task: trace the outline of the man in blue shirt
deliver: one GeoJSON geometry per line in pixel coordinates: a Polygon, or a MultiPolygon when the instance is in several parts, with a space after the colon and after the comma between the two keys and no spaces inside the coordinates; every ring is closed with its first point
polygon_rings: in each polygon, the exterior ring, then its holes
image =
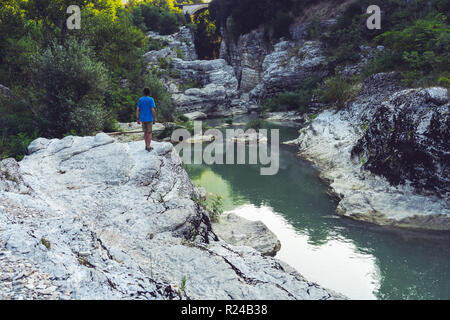
{"type": "Polygon", "coordinates": [[[140,98],[138,104],[136,113],[137,123],[141,124],[142,121],[142,127],[144,132],[144,136],[146,148],[145,148],[149,153],[153,148],[149,145],[151,145],[152,135],[152,125],[156,123],[156,113],[155,109],[156,107],[154,99],[150,95],[150,89],[145,87],[144,92],[144,96],[140,98]]]}

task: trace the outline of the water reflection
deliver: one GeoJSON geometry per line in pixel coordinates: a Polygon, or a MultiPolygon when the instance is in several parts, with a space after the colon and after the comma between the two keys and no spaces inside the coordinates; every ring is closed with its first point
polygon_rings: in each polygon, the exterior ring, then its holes
{"type": "Polygon", "coordinates": [[[252,205],[244,205],[232,211],[238,215],[253,221],[259,220],[266,224],[277,236],[282,244],[281,249],[276,257],[292,266],[310,281],[319,283],[323,286],[345,294],[348,298],[361,299],[377,299],[374,293],[378,290],[380,275],[373,256],[369,254],[359,253],[352,242],[342,237],[331,239],[320,245],[311,244],[308,236],[298,231],[279,214],[275,213],[273,208],[265,206],[259,207],[252,205]]]}

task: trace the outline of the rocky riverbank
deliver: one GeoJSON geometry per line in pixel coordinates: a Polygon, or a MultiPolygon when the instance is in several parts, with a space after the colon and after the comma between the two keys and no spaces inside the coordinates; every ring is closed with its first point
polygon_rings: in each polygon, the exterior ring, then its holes
{"type": "MultiPolygon", "coordinates": [[[[300,155],[316,164],[339,198],[338,214],[373,223],[401,227],[440,230],[450,230],[449,214],[448,163],[449,142],[448,95],[444,88],[407,89],[400,86],[399,75],[392,73],[374,75],[359,85],[357,97],[346,109],[337,112],[317,103],[314,116],[293,111],[266,113],[265,117],[272,121],[293,121],[309,124],[294,143],[300,145],[300,155]]],[[[236,41],[229,40],[225,29],[219,60],[209,61],[173,59],[173,70],[179,77],[170,81],[185,83],[193,78],[200,88],[172,91],[178,109],[184,112],[200,111],[209,116],[227,116],[259,109],[258,103],[284,90],[294,89],[307,80],[314,79],[319,80],[338,71],[345,80],[359,74],[368,60],[384,48],[361,47],[360,61],[339,70],[331,70],[320,41],[311,41],[308,37],[308,22],[300,21],[291,26],[291,40],[281,39],[274,43],[268,43],[261,28],[240,36],[236,41]]],[[[324,32],[337,21],[330,17],[321,21],[321,28],[324,32]]]]}
{"type": "Polygon", "coordinates": [[[141,142],[118,143],[103,133],[93,137],[68,137],[50,140],[40,138],[30,143],[29,154],[19,164],[12,159],[2,160],[0,178],[0,256],[1,284],[0,299],[38,298],[43,299],[308,299],[334,299],[343,297],[306,280],[288,265],[246,246],[233,246],[219,239],[213,231],[208,214],[194,199],[201,196],[190,180],[171,144],[154,142],[154,151],[146,153],[141,142]]]}
{"type": "Polygon", "coordinates": [[[443,88],[402,89],[398,84],[398,75],[391,73],[374,75],[361,84],[358,96],[346,109],[338,112],[331,110],[324,111],[305,128],[301,130],[300,137],[291,143],[298,144],[300,148],[300,156],[313,162],[320,169],[322,177],[328,181],[332,189],[340,199],[336,213],[344,216],[381,225],[421,229],[442,230],[450,230],[449,179],[448,157],[450,136],[449,100],[447,90],[443,88]]]}

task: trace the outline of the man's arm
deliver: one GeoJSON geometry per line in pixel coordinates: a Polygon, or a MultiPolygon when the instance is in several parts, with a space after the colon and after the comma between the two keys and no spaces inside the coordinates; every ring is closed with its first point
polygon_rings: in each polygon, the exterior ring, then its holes
{"type": "Polygon", "coordinates": [[[139,106],[136,110],[136,115],[137,123],[140,124],[140,113],[139,106]]]}
{"type": "Polygon", "coordinates": [[[153,124],[155,124],[157,120],[156,117],[156,113],[155,108],[152,108],[153,120],[153,124]]]}

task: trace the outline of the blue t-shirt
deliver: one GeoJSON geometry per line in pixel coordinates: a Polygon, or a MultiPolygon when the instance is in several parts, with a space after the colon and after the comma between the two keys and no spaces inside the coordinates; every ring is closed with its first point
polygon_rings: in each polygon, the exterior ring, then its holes
{"type": "Polygon", "coordinates": [[[153,122],[153,116],[152,109],[157,107],[156,106],[153,98],[147,96],[143,96],[145,97],[140,98],[138,103],[138,107],[140,111],[140,121],[143,122],[153,122]]]}

